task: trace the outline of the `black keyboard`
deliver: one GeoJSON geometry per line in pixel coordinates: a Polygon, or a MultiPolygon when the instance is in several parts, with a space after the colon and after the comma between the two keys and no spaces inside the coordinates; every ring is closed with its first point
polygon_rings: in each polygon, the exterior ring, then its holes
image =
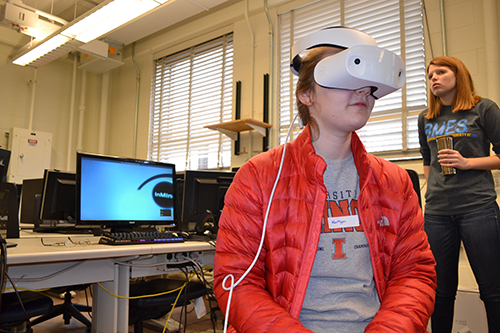
{"type": "Polygon", "coordinates": [[[166,243],[180,243],[184,242],[184,239],[168,231],[163,232],[155,231],[137,232],[114,232],[104,233],[100,239],[98,244],[117,245],[149,244],[166,243]]]}

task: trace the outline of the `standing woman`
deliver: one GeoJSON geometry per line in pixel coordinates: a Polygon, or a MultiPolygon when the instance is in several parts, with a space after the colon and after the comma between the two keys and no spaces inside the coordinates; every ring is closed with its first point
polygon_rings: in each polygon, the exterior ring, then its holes
{"type": "Polygon", "coordinates": [[[496,192],[491,170],[500,168],[500,110],[494,102],[476,95],[472,79],[467,68],[459,59],[451,57],[439,57],[432,60],[427,69],[430,91],[429,108],[421,113],[418,120],[419,138],[427,186],[425,212],[425,229],[436,261],[437,283],[435,310],[431,320],[433,333],[450,333],[453,326],[454,306],[458,282],[458,267],[460,244],[463,242],[469,261],[479,287],[481,298],[485,305],[488,321],[489,332],[500,332],[500,241],[499,210],[496,201],[496,192]],[[436,139],[442,136],[453,136],[453,149],[438,150],[436,139]],[[456,173],[451,175],[443,175],[442,166],[455,168],[456,173]],[[490,142],[497,155],[490,156],[490,142]]]}

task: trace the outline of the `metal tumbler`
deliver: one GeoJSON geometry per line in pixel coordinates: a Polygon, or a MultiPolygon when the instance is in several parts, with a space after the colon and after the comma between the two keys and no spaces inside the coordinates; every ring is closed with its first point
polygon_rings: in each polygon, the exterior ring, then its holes
{"type": "MultiPolygon", "coordinates": [[[[439,137],[435,140],[437,141],[438,151],[444,149],[453,149],[453,137],[451,136],[441,136],[443,137],[439,137]]],[[[441,165],[443,175],[452,175],[456,174],[456,169],[452,167],[448,167],[443,165],[441,165]]]]}

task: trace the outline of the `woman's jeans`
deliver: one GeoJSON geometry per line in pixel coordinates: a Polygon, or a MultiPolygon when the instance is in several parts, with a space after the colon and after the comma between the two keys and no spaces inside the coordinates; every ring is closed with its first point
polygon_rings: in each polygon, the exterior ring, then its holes
{"type": "Polygon", "coordinates": [[[500,333],[500,236],[499,209],[496,202],[486,208],[462,215],[446,216],[424,214],[425,222],[425,228],[436,262],[437,284],[435,309],[431,319],[432,333],[450,333],[453,325],[454,306],[458,283],[458,268],[460,245],[462,240],[469,261],[480,291],[480,298],[484,303],[488,320],[489,333],[500,333]]]}

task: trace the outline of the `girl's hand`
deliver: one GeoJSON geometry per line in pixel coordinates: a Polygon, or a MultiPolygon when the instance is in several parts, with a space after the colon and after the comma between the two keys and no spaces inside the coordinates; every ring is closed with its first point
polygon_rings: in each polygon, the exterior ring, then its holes
{"type": "Polygon", "coordinates": [[[443,149],[438,152],[438,161],[442,166],[453,167],[462,170],[466,170],[470,169],[470,164],[468,159],[463,157],[458,151],[450,149],[443,149]]]}

